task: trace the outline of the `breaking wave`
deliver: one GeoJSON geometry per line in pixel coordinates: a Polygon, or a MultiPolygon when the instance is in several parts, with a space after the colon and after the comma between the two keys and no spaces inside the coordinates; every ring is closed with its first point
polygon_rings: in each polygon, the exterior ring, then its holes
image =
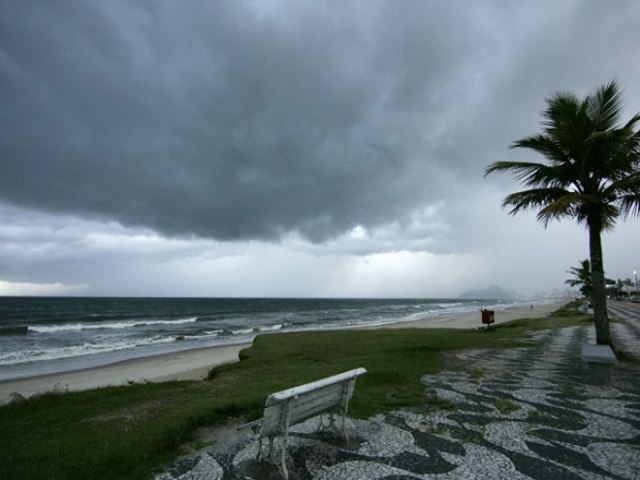
{"type": "Polygon", "coordinates": [[[55,348],[51,348],[28,350],[24,350],[2,354],[0,356],[0,365],[10,365],[27,362],[49,360],[55,360],[108,352],[112,352],[131,349],[138,347],[149,346],[163,344],[172,342],[176,340],[174,337],[157,337],[146,338],[128,342],[125,341],[121,342],[100,344],[90,343],[85,343],[81,345],[70,346],[55,348]]]}
{"type": "Polygon", "coordinates": [[[166,325],[173,326],[183,324],[193,323],[197,321],[197,317],[172,320],[137,320],[109,323],[84,323],[72,324],[50,325],[32,325],[28,326],[28,331],[36,333],[54,333],[88,330],[107,330],[111,329],[118,330],[137,327],[166,325]]]}

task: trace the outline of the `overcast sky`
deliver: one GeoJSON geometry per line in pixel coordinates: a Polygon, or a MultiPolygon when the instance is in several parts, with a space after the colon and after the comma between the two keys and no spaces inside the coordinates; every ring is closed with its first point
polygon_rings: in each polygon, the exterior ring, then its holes
{"type": "MultiPolygon", "coordinates": [[[[637,0],[457,1],[208,1],[0,0],[0,294],[25,294],[197,296],[454,297],[465,290],[496,285],[525,294],[563,287],[569,268],[588,256],[587,230],[570,221],[552,223],[545,231],[532,213],[511,218],[500,206],[503,197],[521,187],[508,175],[483,176],[486,166],[497,160],[541,159],[529,152],[509,149],[511,142],[538,132],[545,98],[560,90],[585,95],[614,78],[624,90],[624,121],[640,110],[640,4],[637,0]]],[[[620,224],[603,238],[606,276],[630,278],[640,267],[640,220],[620,224]]]]}

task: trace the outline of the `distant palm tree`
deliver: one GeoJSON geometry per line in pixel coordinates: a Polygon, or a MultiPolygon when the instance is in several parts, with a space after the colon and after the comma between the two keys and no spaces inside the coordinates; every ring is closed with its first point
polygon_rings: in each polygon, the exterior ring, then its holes
{"type": "Polygon", "coordinates": [[[581,260],[579,267],[572,267],[566,272],[573,275],[575,277],[565,280],[565,283],[572,287],[579,286],[581,294],[591,300],[592,286],[590,259],[581,260]]]}
{"type": "Polygon", "coordinates": [[[617,219],[640,215],[640,132],[633,129],[640,119],[640,114],[636,114],[623,126],[617,126],[622,107],[620,92],[616,82],[610,82],[583,99],[569,93],[557,93],[547,99],[547,108],[542,114],[542,133],[516,141],[511,148],[530,148],[546,157],[549,163],[502,161],[491,164],[484,175],[497,171],[509,171],[529,189],[509,194],[503,201],[503,207],[511,207],[510,215],[528,209],[538,209],[537,218],[545,228],[552,219],[573,218],[587,227],[589,234],[589,248],[592,271],[592,294],[597,344],[611,344],[606,304],[606,296],[601,237],[602,232],[613,228],[617,219]]]}

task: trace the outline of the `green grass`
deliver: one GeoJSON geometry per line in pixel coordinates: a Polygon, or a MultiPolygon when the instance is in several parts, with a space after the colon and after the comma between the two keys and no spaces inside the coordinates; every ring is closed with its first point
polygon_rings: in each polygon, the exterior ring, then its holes
{"type": "Polygon", "coordinates": [[[507,414],[511,413],[520,409],[518,405],[511,401],[507,399],[499,398],[494,401],[495,406],[498,411],[503,414],[507,414]]]}
{"type": "Polygon", "coordinates": [[[425,399],[421,376],[448,368],[461,368],[452,359],[451,351],[472,348],[505,348],[523,346],[523,335],[534,328],[557,327],[587,320],[573,316],[541,320],[519,321],[482,331],[409,329],[387,330],[349,330],[268,335],[257,337],[252,347],[241,351],[242,361],[213,369],[208,380],[199,382],[171,382],[156,384],[138,384],[79,392],[52,392],[29,400],[0,407],[0,479],[149,479],[152,473],[173,460],[187,443],[196,441],[195,434],[199,427],[219,424],[241,417],[249,421],[260,417],[266,396],[270,393],[358,367],[365,367],[369,372],[358,379],[356,393],[350,406],[350,415],[360,418],[399,408],[424,408],[425,399]]]}
{"type": "Polygon", "coordinates": [[[571,385],[566,385],[561,385],[559,388],[560,392],[566,396],[573,399],[582,397],[586,391],[584,389],[571,385]]]}

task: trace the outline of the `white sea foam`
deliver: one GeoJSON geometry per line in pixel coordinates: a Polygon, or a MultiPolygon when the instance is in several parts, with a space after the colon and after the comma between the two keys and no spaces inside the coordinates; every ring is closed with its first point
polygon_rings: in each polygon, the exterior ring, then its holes
{"type": "Polygon", "coordinates": [[[246,328],[244,329],[240,329],[230,330],[226,331],[232,335],[244,335],[253,333],[258,329],[250,328],[246,328]]]}
{"type": "Polygon", "coordinates": [[[109,343],[104,344],[86,343],[80,345],[34,350],[24,350],[16,352],[5,353],[0,355],[0,365],[12,365],[34,361],[53,360],[68,358],[107,352],[112,352],[131,349],[138,347],[150,346],[168,343],[175,341],[175,338],[171,337],[155,336],[156,337],[145,338],[134,341],[109,343]]]}
{"type": "Polygon", "coordinates": [[[280,330],[284,327],[283,326],[282,324],[274,324],[276,325],[263,326],[259,328],[259,331],[263,332],[264,331],[273,331],[280,330]]]}
{"type": "Polygon", "coordinates": [[[271,325],[255,327],[251,328],[237,329],[231,330],[232,335],[244,335],[248,334],[264,332],[281,330],[283,328],[282,324],[274,324],[276,325],[271,325]]]}
{"type": "Polygon", "coordinates": [[[28,331],[36,333],[56,333],[68,331],[115,329],[125,329],[144,326],[175,325],[193,323],[197,321],[197,317],[172,320],[134,320],[122,322],[108,323],[93,323],[87,324],[81,323],[73,324],[51,325],[41,325],[29,326],[28,331]]]}
{"type": "Polygon", "coordinates": [[[461,302],[456,302],[454,303],[443,303],[437,304],[437,307],[444,308],[449,308],[463,305],[463,303],[461,302]]]}

